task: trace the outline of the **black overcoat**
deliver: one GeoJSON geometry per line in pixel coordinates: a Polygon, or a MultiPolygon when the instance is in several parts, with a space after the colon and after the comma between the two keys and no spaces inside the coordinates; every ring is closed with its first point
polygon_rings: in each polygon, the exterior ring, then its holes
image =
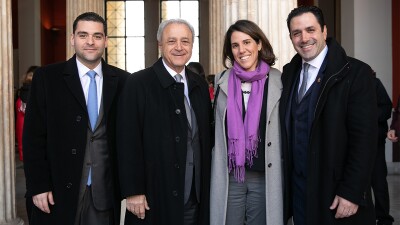
{"type": "MultiPolygon", "coordinates": [[[[320,86],[315,109],[312,113],[313,119],[310,123],[310,133],[309,146],[307,152],[307,186],[306,225],[331,225],[335,224],[364,225],[375,224],[374,207],[371,199],[370,184],[370,179],[377,147],[377,133],[378,129],[377,108],[377,103],[371,68],[363,62],[347,56],[343,48],[334,39],[327,39],[328,50],[326,65],[322,79],[316,81],[320,86]],[[334,219],[336,211],[328,209],[334,200],[335,194],[359,205],[358,213],[346,219],[334,219]]],[[[290,111],[290,95],[297,77],[300,73],[302,61],[301,57],[297,54],[290,63],[284,66],[282,76],[283,90],[281,99],[280,110],[283,152],[286,166],[285,183],[285,207],[286,217],[291,216],[291,197],[290,193],[292,170],[291,162],[292,156],[289,148],[290,134],[290,121],[287,116],[290,111]]]]}
{"type": "MultiPolygon", "coordinates": [[[[24,166],[26,178],[27,197],[31,197],[37,194],[52,191],[55,205],[50,207],[51,213],[47,215],[35,206],[32,210],[32,225],[73,225],[76,213],[86,145],[89,120],[85,99],[77,68],[76,57],[74,56],[65,62],[50,65],[37,69],[33,78],[30,97],[28,101],[25,118],[23,142],[24,140],[24,166]]],[[[103,93],[104,117],[106,121],[107,137],[114,176],[115,194],[114,192],[115,203],[114,212],[116,224],[119,224],[121,200],[118,183],[118,174],[116,164],[115,139],[117,100],[125,81],[130,73],[106,64],[103,59],[102,63],[103,81],[103,93]]]]}
{"type": "MultiPolygon", "coordinates": [[[[145,194],[150,210],[146,212],[145,220],[139,219],[127,210],[125,224],[178,225],[183,225],[185,167],[186,163],[187,135],[187,122],[184,104],[184,87],[182,83],[176,83],[173,77],[169,74],[160,58],[153,66],[133,74],[128,79],[119,103],[119,112],[117,122],[117,146],[120,172],[121,190],[123,197],[145,194]]],[[[210,143],[211,131],[211,118],[212,114],[207,82],[202,78],[186,68],[190,102],[196,116],[199,131],[201,148],[201,190],[199,220],[201,225],[209,225],[209,200],[211,147],[210,143]]]]}

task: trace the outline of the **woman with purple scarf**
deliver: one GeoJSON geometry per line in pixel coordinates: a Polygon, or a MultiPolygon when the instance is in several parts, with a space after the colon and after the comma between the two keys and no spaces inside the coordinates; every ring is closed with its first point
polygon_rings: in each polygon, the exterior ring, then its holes
{"type": "Polygon", "coordinates": [[[280,73],[277,69],[271,68],[276,59],[271,46],[263,31],[253,22],[246,20],[240,20],[229,27],[224,39],[223,56],[224,66],[229,69],[216,75],[215,82],[217,95],[215,101],[215,144],[212,154],[210,225],[241,225],[245,224],[250,225],[283,225],[283,185],[281,160],[280,129],[278,110],[282,86],[280,73]]]}

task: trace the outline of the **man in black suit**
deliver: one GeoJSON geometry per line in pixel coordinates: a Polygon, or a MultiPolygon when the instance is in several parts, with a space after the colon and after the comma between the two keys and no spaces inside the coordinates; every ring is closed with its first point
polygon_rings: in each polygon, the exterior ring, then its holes
{"type": "Polygon", "coordinates": [[[125,224],[174,225],[209,225],[209,217],[210,159],[211,155],[211,118],[212,114],[208,86],[205,80],[185,67],[191,56],[194,37],[193,27],[185,21],[180,19],[162,21],[159,27],[157,38],[162,57],[153,66],[133,74],[128,79],[120,100],[117,121],[117,146],[122,196],[126,198],[127,209],[125,224]]]}
{"type": "Polygon", "coordinates": [[[107,45],[106,23],[102,17],[92,12],[86,12],[77,17],[73,24],[73,32],[70,41],[76,53],[72,58],[65,62],[45,66],[36,70],[31,89],[31,94],[27,105],[24,132],[24,166],[26,177],[27,197],[32,197],[34,205],[30,225],[113,225],[119,224],[121,199],[120,197],[116,164],[115,143],[115,124],[117,109],[117,101],[128,73],[105,63],[102,56],[107,45]]]}
{"type": "Polygon", "coordinates": [[[290,63],[284,66],[282,76],[283,87],[280,108],[282,145],[284,157],[286,188],[286,215],[293,211],[294,224],[299,225],[344,224],[353,225],[375,225],[374,207],[372,202],[370,182],[377,146],[377,133],[378,127],[376,95],[374,91],[372,69],[365,63],[347,56],[343,48],[332,38],[327,38],[327,31],[322,12],[317,6],[304,6],[292,10],[287,19],[287,24],[291,41],[298,54],[293,57],[290,63]]]}

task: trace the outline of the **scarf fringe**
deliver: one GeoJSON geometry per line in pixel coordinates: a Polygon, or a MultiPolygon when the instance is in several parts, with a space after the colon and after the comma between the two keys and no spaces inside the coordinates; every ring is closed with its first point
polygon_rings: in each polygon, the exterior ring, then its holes
{"type": "Polygon", "coordinates": [[[245,167],[243,166],[236,166],[233,168],[234,176],[235,178],[238,183],[244,183],[245,177],[245,167]]]}
{"type": "Polygon", "coordinates": [[[229,172],[233,171],[232,170],[236,165],[236,158],[238,154],[238,147],[237,145],[238,139],[230,139],[229,142],[229,147],[231,150],[232,151],[228,152],[228,164],[229,172]]]}
{"type": "Polygon", "coordinates": [[[257,150],[258,148],[258,143],[260,142],[260,138],[257,136],[253,135],[249,137],[249,146],[246,146],[246,153],[245,151],[247,164],[248,165],[251,167],[253,164],[253,157],[258,158],[257,150]]]}

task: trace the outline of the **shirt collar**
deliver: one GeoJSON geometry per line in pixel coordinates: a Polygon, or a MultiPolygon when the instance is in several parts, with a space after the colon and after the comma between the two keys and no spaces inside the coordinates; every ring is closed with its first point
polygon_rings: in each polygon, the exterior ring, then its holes
{"type": "MultiPolygon", "coordinates": [[[[175,75],[178,73],[171,68],[165,63],[164,59],[162,59],[162,63],[163,61],[164,66],[168,72],[172,77],[173,78],[175,79],[175,75]]],[[[185,68],[179,73],[183,78],[183,82],[186,82],[185,68]]]]}
{"type": "Polygon", "coordinates": [[[304,64],[306,62],[312,66],[313,67],[319,69],[321,66],[323,62],[328,51],[328,47],[327,44],[317,57],[310,61],[308,61],[308,62],[303,59],[302,61],[303,63],[301,64],[304,64]]]}
{"type": "MultiPolygon", "coordinates": [[[[85,75],[86,75],[89,70],[90,72],[90,69],[83,64],[77,59],[76,60],[78,69],[79,77],[81,78],[85,75]]],[[[93,69],[100,78],[102,78],[103,74],[102,73],[102,63],[100,60],[100,63],[93,69]]]]}

